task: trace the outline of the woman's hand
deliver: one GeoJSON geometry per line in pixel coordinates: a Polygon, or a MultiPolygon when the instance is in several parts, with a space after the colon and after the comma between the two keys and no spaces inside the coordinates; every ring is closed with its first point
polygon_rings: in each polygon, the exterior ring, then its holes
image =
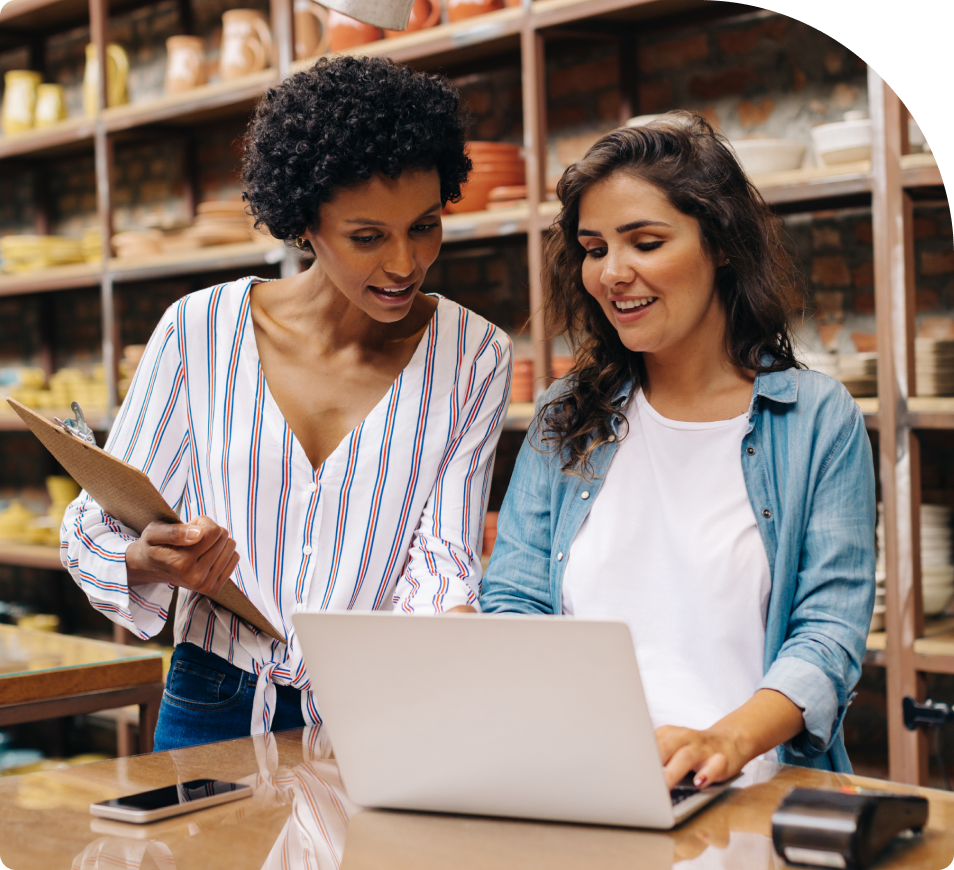
{"type": "Polygon", "coordinates": [[[784,695],[773,690],[764,689],[756,692],[750,700],[708,729],[702,731],[672,726],[661,726],[655,733],[667,787],[671,789],[693,770],[696,774],[692,782],[699,788],[734,776],[752,759],[796,736],[804,727],[801,709],[784,695]]]}
{"type": "Polygon", "coordinates": [[[204,515],[191,523],[174,525],[156,522],[149,524],[144,530],[142,536],[126,550],[127,577],[130,586],[157,583],[167,583],[206,595],[215,595],[230,578],[239,560],[235,544],[226,530],[204,515]]]}

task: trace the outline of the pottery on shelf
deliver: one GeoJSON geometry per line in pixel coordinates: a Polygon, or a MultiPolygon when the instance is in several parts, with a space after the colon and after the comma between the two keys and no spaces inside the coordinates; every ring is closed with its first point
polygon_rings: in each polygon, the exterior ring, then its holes
{"type": "Polygon", "coordinates": [[[807,148],[806,144],[797,141],[763,138],[765,139],[746,139],[730,141],[730,145],[735,152],[742,167],[748,176],[757,176],[792,170],[800,168],[807,148]]]}
{"type": "Polygon", "coordinates": [[[35,114],[35,126],[39,128],[51,126],[67,118],[67,112],[65,90],[62,85],[53,83],[45,83],[39,85],[37,89],[37,98],[35,114]]]}
{"type": "Polygon", "coordinates": [[[448,20],[454,22],[498,10],[504,7],[504,0],[447,0],[448,20]]]}
{"type": "Polygon", "coordinates": [[[441,5],[440,0],[415,0],[407,26],[404,30],[396,30],[384,29],[385,38],[391,38],[403,35],[404,33],[416,31],[435,26],[441,23],[441,5]]]}
{"type": "MultiPolygon", "coordinates": [[[[128,103],[127,85],[129,68],[129,59],[124,49],[119,44],[111,43],[106,46],[106,59],[107,107],[119,106],[128,103]]],[[[86,116],[93,117],[97,114],[99,105],[100,73],[95,44],[87,44],[86,49],[86,63],[83,87],[83,105],[86,116]]]]}
{"type": "Polygon", "coordinates": [[[296,59],[300,59],[320,56],[327,50],[329,41],[328,30],[328,11],[322,6],[309,0],[295,0],[294,7],[294,25],[295,55],[296,59]]]}
{"type": "Polygon", "coordinates": [[[272,47],[271,34],[263,14],[255,9],[232,9],[223,13],[223,38],[220,62],[220,74],[223,81],[233,81],[269,67],[272,47]]]}
{"type": "Polygon", "coordinates": [[[384,35],[382,29],[355,19],[338,11],[332,10],[328,17],[329,39],[330,50],[334,52],[340,52],[382,39],[384,35]]]}
{"type": "Polygon", "coordinates": [[[5,87],[0,118],[4,134],[9,135],[30,131],[34,126],[37,97],[37,90],[42,78],[40,73],[28,70],[12,70],[5,73],[4,77],[5,87]]]}
{"type": "Polygon", "coordinates": [[[871,121],[861,112],[846,112],[844,121],[816,126],[810,130],[817,157],[822,165],[834,165],[870,159],[873,139],[871,121]]]}
{"type": "Polygon", "coordinates": [[[204,41],[200,36],[178,35],[167,38],[167,61],[165,83],[166,94],[175,94],[187,91],[206,83],[206,69],[204,49],[204,41]]]}

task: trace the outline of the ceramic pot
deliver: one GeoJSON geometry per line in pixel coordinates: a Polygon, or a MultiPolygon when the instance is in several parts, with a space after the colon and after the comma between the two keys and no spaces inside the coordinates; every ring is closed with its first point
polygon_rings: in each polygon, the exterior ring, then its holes
{"type": "Polygon", "coordinates": [[[441,19],[441,9],[440,0],[415,0],[406,29],[402,30],[384,30],[385,38],[392,38],[410,32],[432,27],[440,23],[441,19]]]}
{"type": "Polygon", "coordinates": [[[222,81],[233,81],[269,67],[272,44],[271,34],[263,14],[254,9],[232,9],[223,13],[223,38],[220,62],[220,73],[222,81]]]}
{"type": "MultiPolygon", "coordinates": [[[[122,105],[128,102],[127,84],[129,67],[128,57],[124,49],[117,44],[109,43],[106,48],[107,107],[122,105]]],[[[87,44],[86,49],[86,63],[83,87],[83,101],[84,113],[89,117],[95,117],[98,111],[99,100],[100,76],[95,44],[87,44]]]]}
{"type": "Polygon", "coordinates": [[[34,127],[37,96],[37,90],[42,78],[40,73],[28,70],[10,70],[4,75],[5,87],[0,118],[4,134],[9,135],[28,131],[34,127]]]}
{"type": "Polygon", "coordinates": [[[321,4],[329,10],[337,12],[377,28],[386,28],[396,30],[403,30],[407,28],[408,23],[415,0],[326,0],[321,4]]]}
{"type": "Polygon", "coordinates": [[[382,39],[384,34],[380,28],[362,22],[334,10],[329,13],[328,21],[330,50],[334,52],[343,51],[382,39]]]}
{"type": "Polygon", "coordinates": [[[37,99],[35,117],[35,126],[39,128],[51,126],[67,118],[65,91],[61,84],[39,84],[37,91],[37,99]]]}
{"type": "Polygon", "coordinates": [[[447,0],[448,17],[451,22],[455,22],[504,8],[504,0],[447,0]]]}
{"type": "Polygon", "coordinates": [[[294,9],[295,58],[299,59],[320,56],[326,52],[328,45],[328,11],[322,6],[309,0],[296,0],[294,9]]]}
{"type": "Polygon", "coordinates": [[[204,41],[201,37],[184,35],[178,35],[167,38],[167,60],[165,84],[166,94],[175,94],[190,90],[207,82],[204,51],[204,41]]]}

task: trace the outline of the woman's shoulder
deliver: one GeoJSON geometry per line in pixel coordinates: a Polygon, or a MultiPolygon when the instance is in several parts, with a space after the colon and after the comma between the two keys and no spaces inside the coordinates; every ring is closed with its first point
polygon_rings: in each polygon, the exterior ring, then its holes
{"type": "Polygon", "coordinates": [[[166,313],[166,318],[173,318],[183,329],[200,323],[204,328],[211,320],[219,320],[224,317],[236,320],[241,312],[241,301],[244,299],[250,285],[260,279],[251,276],[215,285],[186,294],[170,306],[166,313]]]}
{"type": "Polygon", "coordinates": [[[434,294],[438,300],[437,314],[437,340],[444,348],[455,348],[455,353],[460,355],[463,361],[473,361],[489,353],[494,356],[510,358],[512,351],[512,341],[506,331],[475,312],[445,297],[434,294]]]}

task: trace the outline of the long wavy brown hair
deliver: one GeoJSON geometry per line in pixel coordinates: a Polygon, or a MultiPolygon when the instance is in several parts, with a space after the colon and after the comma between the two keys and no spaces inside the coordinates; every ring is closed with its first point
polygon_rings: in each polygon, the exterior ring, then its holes
{"type": "Polygon", "coordinates": [[[794,355],[791,323],[803,304],[792,259],[782,242],[779,222],[742,169],[726,141],[702,117],[686,112],[671,112],[646,126],[613,130],[594,144],[583,158],[565,171],[556,189],[563,208],[545,239],[543,276],[546,322],[550,336],[565,335],[576,357],[561,394],[542,407],[536,421],[545,448],[560,455],[564,472],[591,475],[590,454],[610,437],[614,398],[627,383],[637,388],[646,375],[640,354],[627,349],[599,304],[584,288],[581,272],[585,252],[577,237],[580,198],[595,184],[621,171],[659,187],[676,209],[698,221],[703,247],[710,256],[720,255],[730,262],[716,269],[716,289],[726,314],[725,352],[733,364],[757,372],[772,372],[800,366],[794,355]]]}

